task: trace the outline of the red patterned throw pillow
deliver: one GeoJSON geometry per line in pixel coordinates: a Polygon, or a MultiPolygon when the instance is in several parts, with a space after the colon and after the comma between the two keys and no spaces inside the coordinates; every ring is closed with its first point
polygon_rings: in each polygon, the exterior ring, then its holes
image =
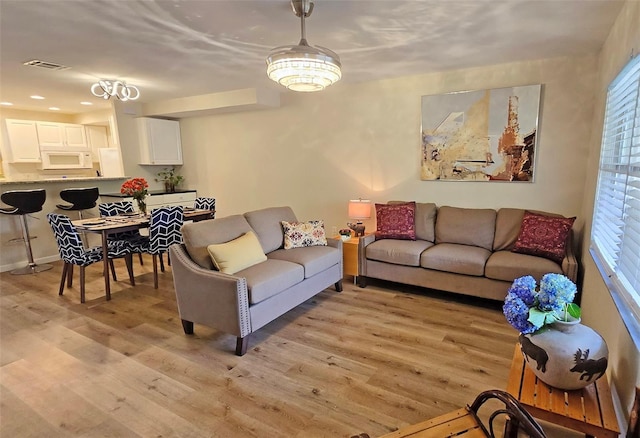
{"type": "Polygon", "coordinates": [[[518,253],[540,256],[561,264],[565,254],[565,247],[568,235],[576,218],[552,217],[529,212],[525,212],[522,222],[521,228],[516,242],[512,251],[518,253]]]}
{"type": "Polygon", "coordinates": [[[416,240],[415,225],[415,202],[410,202],[399,204],[375,204],[377,225],[376,239],[391,239],[416,240]]]}

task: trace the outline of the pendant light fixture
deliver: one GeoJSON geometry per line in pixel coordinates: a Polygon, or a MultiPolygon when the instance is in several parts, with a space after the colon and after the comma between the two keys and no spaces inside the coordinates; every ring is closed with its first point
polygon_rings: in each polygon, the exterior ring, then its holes
{"type": "Polygon", "coordinates": [[[309,45],[306,38],[305,18],[311,15],[314,4],[311,0],[291,0],[291,4],[294,14],[301,18],[301,39],[298,45],[282,46],[274,48],[266,59],[268,77],[289,89],[295,91],[307,92],[320,91],[341,79],[341,65],[339,57],[334,51],[318,46],[314,47],[309,45]]]}

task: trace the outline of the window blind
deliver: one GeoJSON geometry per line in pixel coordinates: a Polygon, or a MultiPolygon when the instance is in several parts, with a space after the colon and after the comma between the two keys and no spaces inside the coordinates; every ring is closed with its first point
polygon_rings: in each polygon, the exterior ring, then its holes
{"type": "Polygon", "coordinates": [[[640,56],[636,56],[623,70],[610,85],[607,96],[596,196],[591,237],[591,245],[603,265],[607,275],[635,318],[636,322],[640,322],[640,56]]]}

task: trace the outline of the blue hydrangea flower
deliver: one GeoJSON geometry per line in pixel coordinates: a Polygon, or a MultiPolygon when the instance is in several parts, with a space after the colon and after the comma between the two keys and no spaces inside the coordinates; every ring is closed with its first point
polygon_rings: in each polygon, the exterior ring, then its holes
{"type": "Polygon", "coordinates": [[[546,311],[561,312],[567,304],[573,302],[577,289],[575,284],[569,279],[563,275],[559,274],[550,273],[543,276],[540,283],[540,291],[537,295],[539,310],[546,311]]]}
{"type": "Polygon", "coordinates": [[[528,321],[529,311],[529,306],[520,298],[514,294],[509,294],[505,300],[505,303],[503,307],[503,312],[507,320],[515,329],[524,334],[534,333],[538,328],[528,321]]]}
{"type": "Polygon", "coordinates": [[[522,300],[527,306],[531,307],[535,304],[536,286],[537,286],[536,281],[531,275],[525,276],[515,279],[508,291],[508,295],[516,296],[522,300]]]}

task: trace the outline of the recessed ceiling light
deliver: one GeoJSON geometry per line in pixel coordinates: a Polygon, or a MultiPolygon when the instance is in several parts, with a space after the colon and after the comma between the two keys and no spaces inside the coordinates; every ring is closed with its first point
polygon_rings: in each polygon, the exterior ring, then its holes
{"type": "Polygon", "coordinates": [[[13,106],[13,103],[9,102],[8,102],[2,101],[4,102],[0,102],[0,105],[7,106],[13,106]]]}
{"type": "Polygon", "coordinates": [[[59,111],[61,109],[57,107],[49,107],[49,110],[55,111],[59,111]]]}
{"type": "Polygon", "coordinates": [[[31,95],[33,96],[29,96],[33,99],[40,100],[44,100],[45,98],[43,96],[35,95],[31,95]]]}
{"type": "Polygon", "coordinates": [[[85,101],[80,102],[81,105],[84,105],[89,106],[94,104],[91,102],[85,101]]]}

